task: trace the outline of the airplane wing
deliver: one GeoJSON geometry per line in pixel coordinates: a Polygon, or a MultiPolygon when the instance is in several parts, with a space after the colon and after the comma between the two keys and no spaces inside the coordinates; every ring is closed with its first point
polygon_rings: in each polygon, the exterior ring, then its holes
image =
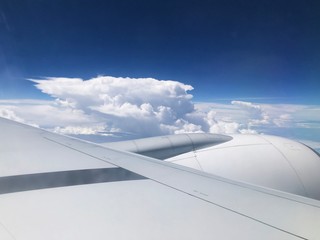
{"type": "Polygon", "coordinates": [[[171,163],[127,152],[104,147],[77,139],[59,135],[0,118],[0,239],[6,240],[93,239],[213,239],[320,239],[320,205],[319,201],[283,192],[230,180],[171,163]]]}

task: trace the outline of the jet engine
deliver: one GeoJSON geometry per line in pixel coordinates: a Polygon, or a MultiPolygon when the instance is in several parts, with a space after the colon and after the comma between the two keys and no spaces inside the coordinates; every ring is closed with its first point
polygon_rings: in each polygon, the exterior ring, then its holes
{"type": "Polygon", "coordinates": [[[291,193],[320,200],[320,157],[318,153],[301,143],[285,138],[267,135],[245,135],[241,134],[228,136],[224,135],[199,133],[201,134],[186,134],[155,137],[121,142],[109,143],[103,145],[120,149],[167,161],[192,168],[222,177],[291,193]]]}

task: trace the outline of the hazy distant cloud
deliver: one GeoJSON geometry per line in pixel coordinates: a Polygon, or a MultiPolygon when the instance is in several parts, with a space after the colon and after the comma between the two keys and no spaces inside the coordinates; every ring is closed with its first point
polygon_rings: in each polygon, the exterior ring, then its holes
{"type": "Polygon", "coordinates": [[[270,117],[267,112],[264,111],[263,107],[259,106],[261,105],[254,104],[250,102],[238,101],[232,101],[231,104],[238,106],[241,108],[242,108],[247,111],[248,115],[248,121],[247,125],[249,130],[252,126],[255,126],[263,124],[269,124],[270,122],[270,117]]]}
{"type": "Polygon", "coordinates": [[[231,104],[205,103],[197,103],[194,108],[199,112],[204,113],[215,112],[211,122],[211,132],[224,132],[231,131],[241,133],[259,133],[280,135],[281,136],[299,140],[305,142],[309,139],[308,143],[313,142],[320,142],[320,106],[285,104],[262,104],[240,101],[232,101],[231,104]],[[228,128],[224,129],[224,124],[228,124],[228,128]]]}
{"type": "Polygon", "coordinates": [[[26,119],[20,116],[18,116],[16,112],[18,112],[20,108],[20,106],[3,105],[2,106],[0,102],[0,117],[6,118],[11,120],[27,124],[35,127],[39,127],[39,125],[32,121],[30,121],[29,122],[28,117],[26,119]]]}
{"type": "Polygon", "coordinates": [[[7,106],[3,106],[1,107],[0,108],[0,117],[6,118],[14,121],[21,122],[25,122],[24,120],[16,115],[13,109],[10,108],[12,107],[7,106]]]}

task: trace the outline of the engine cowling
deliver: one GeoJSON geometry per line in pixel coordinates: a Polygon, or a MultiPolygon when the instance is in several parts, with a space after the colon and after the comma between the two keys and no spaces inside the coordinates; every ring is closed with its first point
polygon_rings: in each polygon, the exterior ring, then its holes
{"type": "Polygon", "coordinates": [[[232,135],[232,140],[217,145],[196,150],[173,157],[166,160],[178,164],[198,169],[213,174],[234,180],[241,181],[304,196],[320,200],[320,158],[318,154],[308,147],[298,142],[279,137],[267,135],[244,135],[232,135]]]}

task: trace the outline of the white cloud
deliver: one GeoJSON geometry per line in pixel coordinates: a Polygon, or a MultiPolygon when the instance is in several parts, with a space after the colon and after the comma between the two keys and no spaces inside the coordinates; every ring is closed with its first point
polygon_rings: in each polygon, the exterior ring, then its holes
{"type": "Polygon", "coordinates": [[[39,80],[32,80],[41,91],[55,98],[55,107],[61,111],[69,113],[69,118],[76,116],[83,124],[79,122],[68,126],[70,128],[55,128],[55,130],[63,133],[68,132],[78,133],[88,132],[88,124],[84,126],[87,119],[93,119],[102,124],[107,132],[116,130],[120,132],[130,133],[138,137],[143,136],[149,136],[165,134],[172,134],[176,132],[195,131],[202,131],[200,126],[185,119],[186,115],[194,112],[194,104],[191,102],[192,96],[187,92],[193,89],[190,85],[186,85],[182,83],[174,81],[162,81],[150,78],[118,78],[107,76],[101,76],[86,81],[78,78],[50,78],[39,80]],[[78,125],[82,125],[81,130],[78,125]]]}
{"type": "Polygon", "coordinates": [[[109,136],[113,134],[120,140],[126,138],[134,138],[188,132],[207,132],[225,134],[241,133],[248,134],[263,133],[281,135],[298,139],[296,132],[289,133],[288,129],[300,129],[299,134],[303,133],[303,139],[315,142],[319,140],[308,138],[309,131],[320,128],[320,107],[316,106],[273,104],[262,104],[240,101],[233,101],[229,104],[213,103],[192,103],[192,95],[188,93],[194,88],[190,86],[176,81],[166,81],[149,78],[118,78],[106,76],[100,76],[89,80],[84,80],[77,78],[50,78],[34,80],[38,89],[54,98],[52,101],[34,100],[0,100],[0,116],[52,130],[59,133],[86,136],[90,135],[97,136],[109,136]]]}
{"type": "Polygon", "coordinates": [[[193,111],[193,106],[190,102],[192,96],[186,92],[193,89],[190,85],[186,85],[182,83],[174,81],[161,81],[151,78],[118,78],[107,76],[101,76],[86,81],[76,78],[49,78],[42,80],[31,80],[37,84],[35,86],[43,92],[48,94],[54,97],[64,99],[64,101],[71,102],[73,106],[84,107],[102,107],[106,108],[105,111],[112,109],[121,107],[126,110],[131,107],[135,106],[139,108],[142,104],[149,103],[154,107],[157,106],[169,106],[176,110],[177,117],[184,115],[185,111],[193,111]]]}
{"type": "Polygon", "coordinates": [[[253,126],[255,126],[263,124],[269,124],[270,117],[267,112],[264,111],[262,106],[249,102],[239,101],[232,101],[231,104],[238,106],[241,108],[242,108],[247,111],[249,120],[247,124],[249,129],[253,126]]]}

